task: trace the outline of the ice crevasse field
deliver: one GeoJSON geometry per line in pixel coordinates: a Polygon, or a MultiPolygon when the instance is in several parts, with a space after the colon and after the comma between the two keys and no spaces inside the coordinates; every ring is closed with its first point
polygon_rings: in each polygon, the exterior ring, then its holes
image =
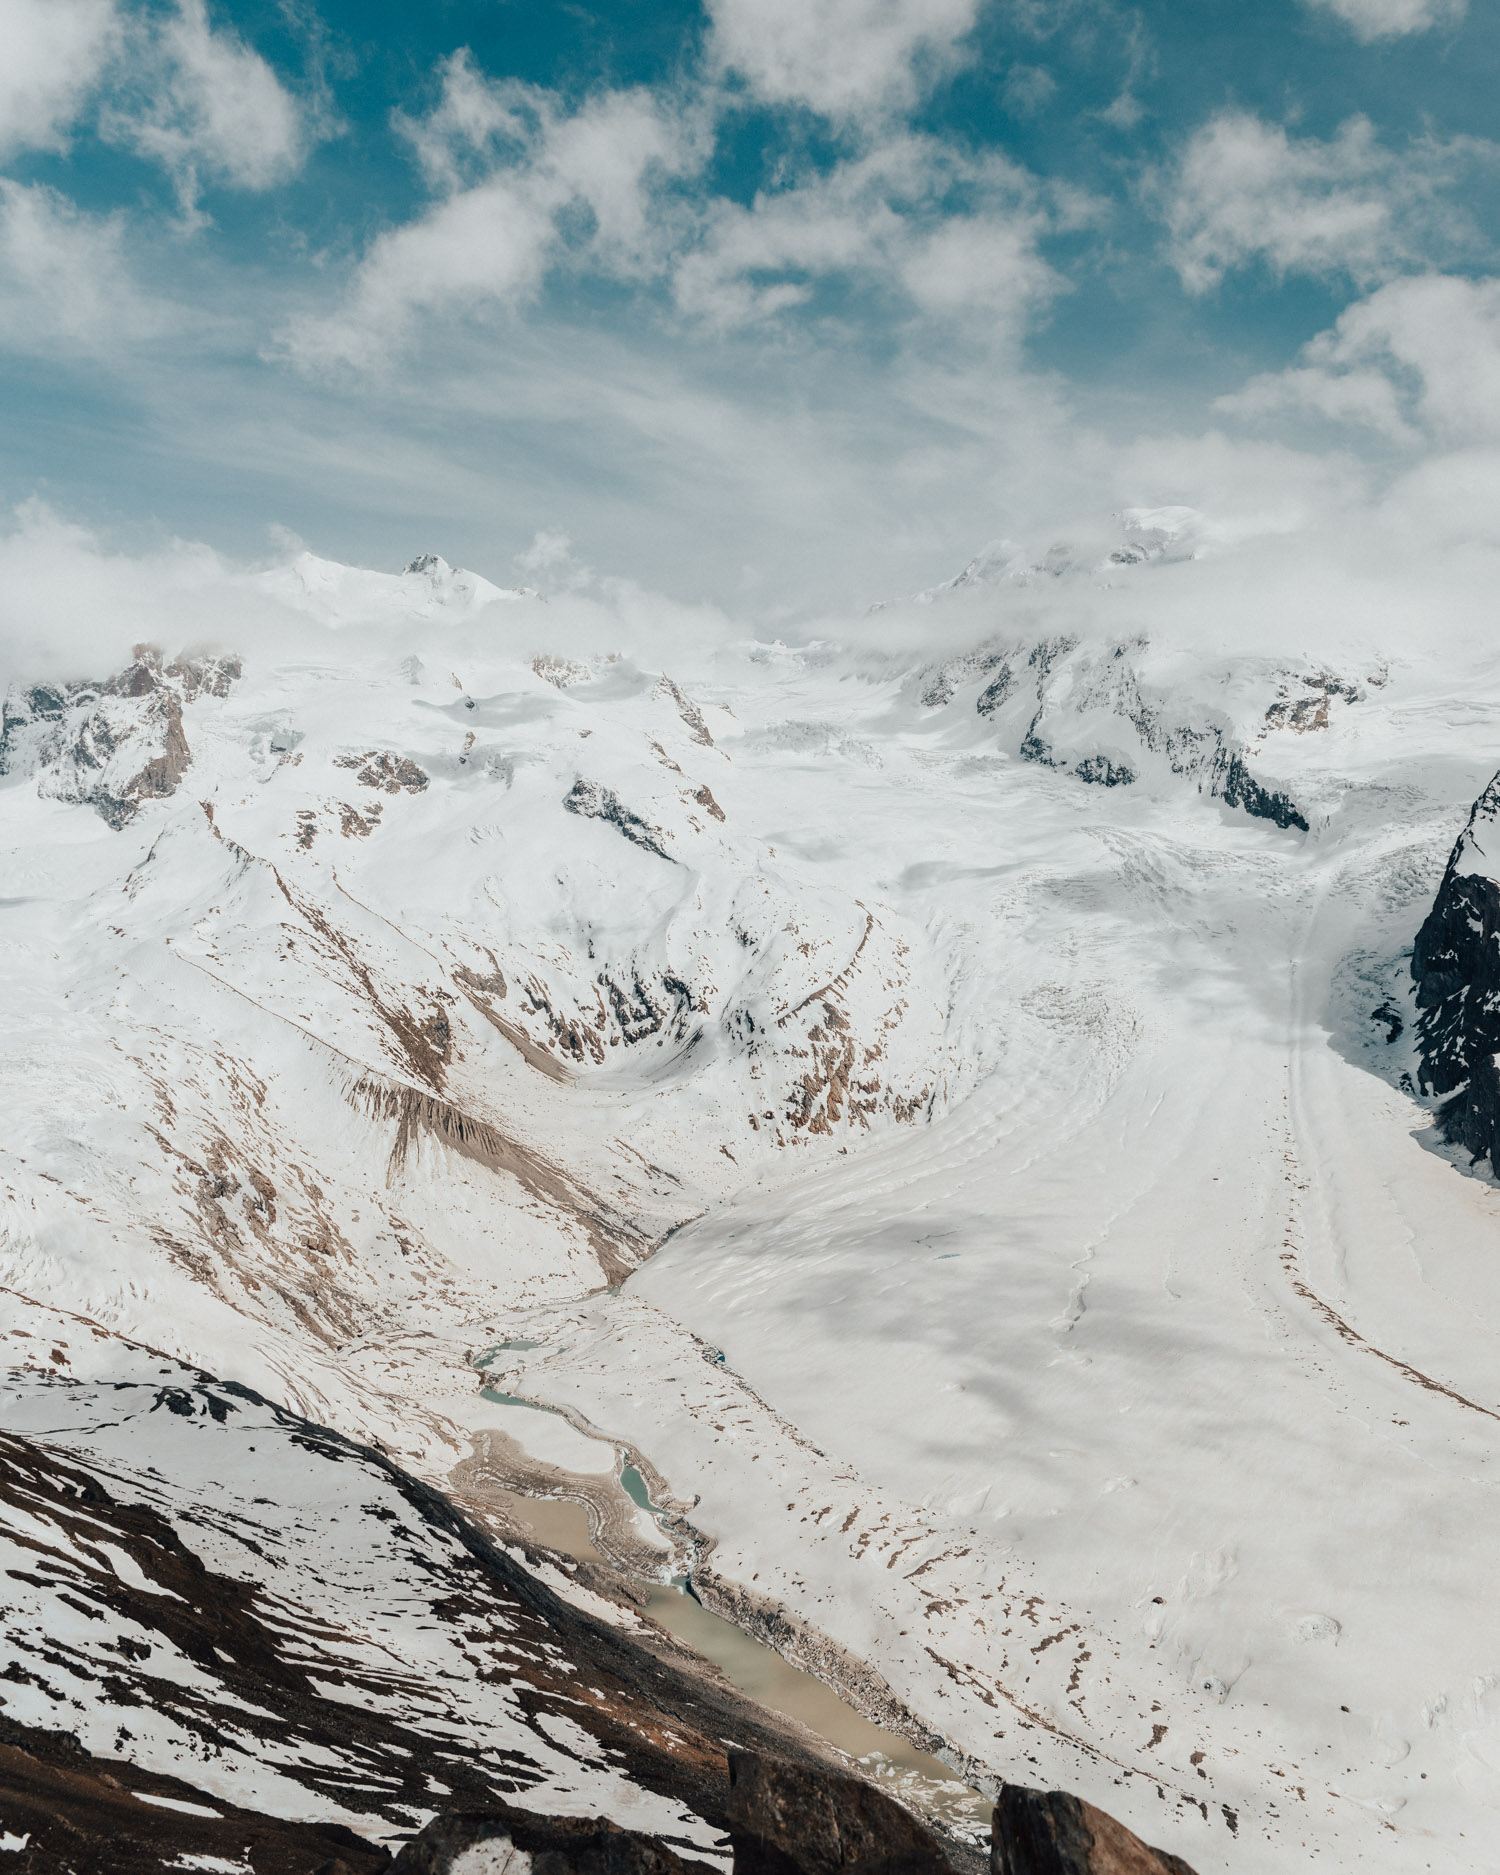
{"type": "MultiPolygon", "coordinates": [[[[1214,542],[1199,516],[1128,515],[1100,545],[1038,563],[992,556],[941,589],[783,641],[705,615],[501,590],[427,555],[398,575],[300,561],[121,594],[88,669],[32,669],[7,700],[0,786],[4,1286],[264,1394],[462,1496],[494,1462],[587,1478],[630,1449],[690,1527],[706,1594],[750,1627],[777,1615],[969,1774],[1074,1789],[1202,1870],[1492,1870],[1500,1851],[1499,1188],[1441,1135],[1419,1077],[1409,959],[1455,843],[1500,760],[1500,656],[1465,569],[1310,582],[1294,545],[1214,542]]],[[[633,1538],[671,1573],[670,1538],[643,1516],[633,1538]]]]}

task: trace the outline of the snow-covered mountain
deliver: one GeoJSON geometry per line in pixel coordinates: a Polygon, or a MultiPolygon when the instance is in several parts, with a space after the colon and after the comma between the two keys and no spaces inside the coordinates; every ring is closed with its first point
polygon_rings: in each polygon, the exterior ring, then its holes
{"type": "MultiPolygon", "coordinates": [[[[1500,674],[1482,647],[1421,656],[1375,629],[1245,635],[1214,615],[1216,533],[1201,517],[1154,510],[1105,549],[987,557],[945,588],[799,645],[588,620],[424,557],[389,577],[304,559],[250,582],[279,627],[237,643],[143,646],[88,682],[66,668],[11,692],[0,742],[6,1032],[0,1284],[92,1326],[86,1389],[141,1388],[148,1347],[185,1399],[234,1399],[238,1420],[159,1412],[18,1382],[11,1429],[88,1466],[157,1466],[162,1503],[189,1504],[197,1454],[254,1420],[259,1470],[218,1521],[316,1489],[286,1414],[371,1447],[505,1537],[511,1490],[545,1490],[586,1504],[602,1554],[649,1574],[691,1571],[700,1596],[982,1782],[1056,1783],[1102,1805],[1202,1870],[1490,1868],[1495,1857],[1500,1627],[1488,1612],[1500,1199],[1433,1124],[1442,1082],[1417,1056],[1407,958],[1456,835],[1500,756],[1500,674]],[[645,1479],[654,1517],[626,1489],[625,1460],[645,1479]]],[[[277,1591],[329,1624],[353,1589],[310,1549],[277,1591]]],[[[272,1792],[224,1770],[219,1797],[278,1815],[272,1792]]],[[[519,1725],[503,1701],[474,1725],[519,1725]]],[[[317,1812],[360,1831],[367,1809],[317,1812]]]]}

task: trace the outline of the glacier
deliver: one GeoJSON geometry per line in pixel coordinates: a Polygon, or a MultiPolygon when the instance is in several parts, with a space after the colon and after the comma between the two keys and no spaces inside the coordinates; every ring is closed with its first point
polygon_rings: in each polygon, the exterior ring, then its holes
{"type": "MultiPolygon", "coordinates": [[[[1109,552],[989,550],[942,588],[796,636],[653,625],[647,601],[587,614],[420,556],[400,575],[300,559],[236,579],[228,638],[207,607],[184,642],[123,644],[113,669],[28,671],[6,698],[0,756],[4,1010],[0,1263],[15,1371],[6,1430],[56,1440],[75,1355],[52,1320],[87,1324],[92,1388],[157,1357],[367,1448],[514,1546],[506,1493],[530,1487],[587,1505],[602,1555],[642,1577],[690,1573],[698,1597],[975,1782],[1061,1785],[1204,1871],[1277,1871],[1319,1858],[1381,1872],[1490,1869],[1500,1845],[1500,1632],[1494,1595],[1500,1187],[1442,1105],[1487,1049],[1476,1029],[1434,1080],[1434,996],[1409,960],[1436,898],[1486,871],[1481,825],[1443,871],[1499,760],[1497,656],[1473,621],[1417,644],[1377,612],[1313,632],[1305,618],[1244,620],[1255,555],[1184,509],[1127,514],[1109,552]],[[655,1520],[624,1489],[627,1464],[646,1481],[655,1520]]],[[[597,1621],[642,1627],[589,1571],[552,1565],[553,1591],[597,1621]]],[[[296,1805],[278,1771],[220,1771],[225,1800],[296,1805]]],[[[110,1463],[168,1466],[148,1416],[106,1441],[110,1463]]],[[[678,1790],[650,1800],[711,1855],[678,1790]]],[[[601,1803],[640,1804],[598,1771],[601,1803]]]]}

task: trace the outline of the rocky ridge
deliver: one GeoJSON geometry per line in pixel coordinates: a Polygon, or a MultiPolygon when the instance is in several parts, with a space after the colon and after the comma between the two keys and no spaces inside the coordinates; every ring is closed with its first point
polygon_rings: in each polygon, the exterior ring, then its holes
{"type": "MultiPolygon", "coordinates": [[[[1184,685],[1184,672],[1145,631],[1104,641],[1075,632],[996,630],[983,642],[925,670],[914,685],[919,704],[927,709],[972,709],[1006,749],[1024,760],[1069,773],[1086,784],[1119,787],[1142,781],[1188,781],[1198,792],[1286,830],[1309,832],[1308,809],[1281,780],[1272,736],[1327,730],[1333,711],[1360,703],[1389,679],[1382,664],[1357,677],[1315,666],[1287,667],[1269,659],[1239,658],[1184,685]]],[[[1207,518],[1187,508],[1125,510],[1116,542],[1101,550],[1058,544],[1036,558],[1003,541],[985,550],[952,579],[917,596],[921,605],[960,601],[982,612],[988,599],[1006,613],[1026,612],[1025,596],[1039,588],[1108,587],[1147,567],[1197,559],[1219,543],[1207,518]]]]}
{"type": "Polygon", "coordinates": [[[925,671],[914,687],[924,709],[970,711],[984,722],[1000,745],[1023,760],[1071,774],[1083,783],[1117,788],[1153,778],[1162,786],[1185,780],[1200,793],[1285,830],[1310,831],[1307,813],[1267,764],[1275,759],[1274,736],[1312,734],[1329,726],[1331,710],[1355,706],[1386,680],[1380,669],[1359,680],[1321,669],[1295,670],[1265,662],[1222,674],[1225,694],[1217,702],[1205,696],[1194,710],[1177,685],[1155,672],[1152,640],[1143,635],[1124,642],[1093,644],[1071,636],[997,638],[925,671]]]}
{"type": "Polygon", "coordinates": [[[158,647],[140,644],[127,668],[102,682],[79,681],[11,690],[0,709],[0,774],[35,773],[43,796],[91,806],[116,831],[131,822],[145,802],[174,795],[193,759],[184,729],[183,706],[202,696],[225,697],[243,669],[236,657],[180,657],[166,664],[158,647]]]}

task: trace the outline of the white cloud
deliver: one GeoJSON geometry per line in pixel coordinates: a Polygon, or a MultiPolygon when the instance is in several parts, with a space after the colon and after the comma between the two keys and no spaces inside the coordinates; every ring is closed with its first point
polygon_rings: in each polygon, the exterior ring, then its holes
{"type": "Polygon", "coordinates": [[[765,320],[811,299],[820,283],[835,278],[897,294],[929,314],[974,313],[1007,330],[1062,285],[1037,250],[1038,239],[1057,218],[1042,207],[1032,178],[1002,161],[972,162],[930,138],[894,137],[868,153],[787,188],[760,193],[748,207],[721,199],[708,212],[700,240],[676,262],[673,287],[680,310],[721,329],[765,320]]]}
{"type": "Polygon", "coordinates": [[[1500,438],[1500,279],[1473,280],[1435,273],[1393,282],[1344,310],[1335,325],[1304,348],[1298,365],[1283,373],[1261,375],[1219,406],[1239,416],[1257,417],[1285,413],[1307,413],[1367,427],[1400,442],[1456,447],[1500,438]]]}
{"type": "Polygon", "coordinates": [[[1467,169],[1494,161],[1495,147],[1470,139],[1418,142],[1399,154],[1381,146],[1368,119],[1352,117],[1332,139],[1298,138],[1248,112],[1233,110],[1219,114],[1191,138],[1166,186],[1161,204],[1170,234],[1169,255],[1188,291],[1200,293],[1217,284],[1227,272],[1260,259],[1278,274],[1347,275],[1367,285],[1411,263],[1460,250],[1476,240],[1467,218],[1440,193],[1467,169]]]}
{"type": "Polygon", "coordinates": [[[425,310],[469,312],[491,305],[515,304],[537,288],[558,238],[553,217],[562,200],[553,192],[532,186],[532,177],[498,177],[450,197],[418,221],[380,235],[360,265],[345,307],[331,317],[306,321],[290,330],[286,342],[293,358],[305,365],[343,361],[361,367],[377,366],[406,335],[415,315],[425,310]]]}
{"type": "Polygon", "coordinates": [[[1466,0],[1309,0],[1310,4],[1324,6],[1339,18],[1365,43],[1425,32],[1437,26],[1456,24],[1466,12],[1466,0]]]}
{"type": "Polygon", "coordinates": [[[722,69],[738,73],[757,96],[769,103],[803,105],[833,118],[849,118],[912,102],[924,78],[955,63],[958,42],[974,24],[979,0],[706,0],[712,24],[711,52],[722,69]]]}
{"type": "Polygon", "coordinates": [[[623,278],[659,267],[663,252],[652,210],[658,185],[694,166],[700,158],[692,122],[643,89],[605,93],[568,113],[551,94],[513,83],[489,85],[461,53],[445,63],[443,100],[427,119],[402,124],[428,176],[449,192],[419,219],[378,236],[356,272],[344,307],[332,316],[304,321],[287,332],[287,350],[304,365],[342,360],[362,367],[376,363],[405,338],[415,316],[424,311],[470,313],[514,307],[535,293],[550,267],[572,261],[623,278]]]}
{"type": "Polygon", "coordinates": [[[27,148],[59,147],[114,47],[118,30],[113,0],[0,0],[0,154],[27,148]]]}
{"type": "Polygon", "coordinates": [[[474,68],[468,48],[461,48],[441,62],[442,92],[438,105],[424,117],[414,118],[398,110],[394,119],[396,127],[411,145],[431,186],[452,192],[471,179],[476,158],[481,168],[489,168],[501,148],[521,151],[534,136],[547,102],[546,94],[517,80],[491,81],[474,68]]]}
{"type": "Polygon", "coordinates": [[[1037,115],[1049,105],[1057,92],[1057,82],[1045,68],[1018,63],[1012,66],[1007,74],[1001,93],[1003,107],[1011,116],[1025,119],[1037,115]]]}
{"type": "Polygon", "coordinates": [[[1238,392],[1218,398],[1214,407],[1223,413],[1254,421],[1294,412],[1314,415],[1332,423],[1358,425],[1405,444],[1416,437],[1402,412],[1401,401],[1391,380],[1376,369],[1333,371],[1321,367],[1299,366],[1281,372],[1257,375],[1238,392]]]}
{"type": "Polygon", "coordinates": [[[1062,188],[1047,189],[1001,156],[972,157],[934,138],[893,132],[826,170],[811,169],[742,203],[682,189],[682,178],[699,176],[712,149],[712,98],[671,98],[643,90],[604,92],[571,111],[554,94],[513,81],[490,83],[461,52],[444,63],[442,99],[427,116],[397,121],[440,199],[415,220],[379,235],[358,264],[339,309],[294,323],[283,335],[284,350],[304,368],[343,362],[368,370],[412,338],[422,317],[466,318],[514,311],[538,295],[550,275],[562,269],[669,290],[678,314],[721,333],[768,322],[830,290],[881,296],[898,319],[970,320],[988,340],[1015,338],[1027,316],[1063,287],[1038,250],[1045,233],[1089,219],[1097,205],[1062,188]]]}
{"type": "Polygon", "coordinates": [[[998,213],[951,216],[911,245],[901,265],[901,276],[913,299],[929,313],[982,310],[1003,324],[1013,323],[1061,289],[1061,280],[1036,252],[1036,239],[1044,224],[1039,216],[1022,212],[1008,216],[998,213]]]}
{"type": "Polygon", "coordinates": [[[129,89],[140,95],[107,111],[101,125],[105,135],[162,164],[172,174],[184,206],[191,209],[206,181],[263,191],[295,172],[304,157],[309,132],[302,110],[268,63],[230,29],[213,29],[203,0],[176,0],[174,12],[157,22],[139,22],[132,38],[129,89]]]}
{"type": "Polygon", "coordinates": [[[126,261],[124,225],[119,217],[91,217],[55,191],[39,184],[28,186],[0,178],[0,335],[8,349],[37,351],[82,350],[100,354],[116,350],[122,342],[162,331],[170,318],[166,309],[145,299],[134,284],[126,261]]]}

